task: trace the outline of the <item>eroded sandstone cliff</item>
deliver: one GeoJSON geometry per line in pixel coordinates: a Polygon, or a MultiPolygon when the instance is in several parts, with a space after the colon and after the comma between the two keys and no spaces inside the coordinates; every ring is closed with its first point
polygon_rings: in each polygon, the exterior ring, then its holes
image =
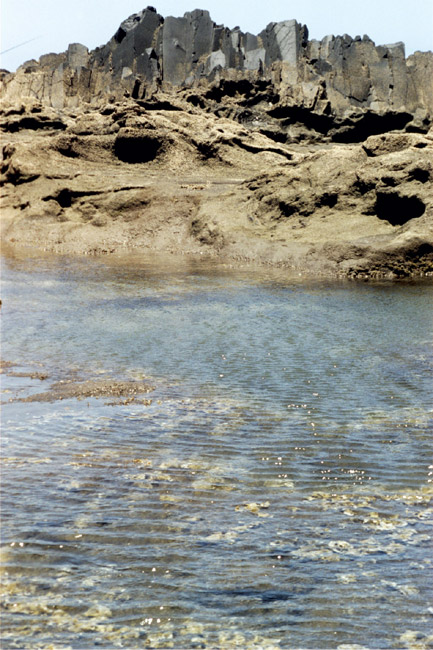
{"type": "Polygon", "coordinates": [[[369,38],[327,37],[321,41],[309,41],[307,29],[292,20],[270,25],[257,36],[215,25],[205,11],[194,11],[181,18],[162,18],[151,7],[125,20],[108,44],[89,53],[83,45],[71,45],[67,52],[24,64],[15,75],[3,74],[2,235],[8,244],[37,246],[59,252],[104,253],[126,250],[158,250],[208,254],[284,265],[302,273],[344,275],[352,277],[394,277],[433,273],[433,210],[432,53],[417,53],[405,60],[403,44],[376,47],[369,38]]]}

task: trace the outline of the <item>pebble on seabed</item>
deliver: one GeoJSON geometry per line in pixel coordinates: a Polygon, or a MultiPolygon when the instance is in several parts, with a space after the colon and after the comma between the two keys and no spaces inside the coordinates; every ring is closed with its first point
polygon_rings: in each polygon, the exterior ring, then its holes
{"type": "Polygon", "coordinates": [[[428,636],[418,631],[408,630],[399,637],[400,643],[409,650],[427,650],[433,647],[433,635],[428,636]]]}
{"type": "Polygon", "coordinates": [[[261,503],[252,502],[237,506],[235,508],[236,512],[244,509],[253,514],[255,514],[260,517],[265,517],[269,516],[268,513],[262,513],[261,510],[264,509],[268,509],[270,505],[269,501],[261,503]]]}

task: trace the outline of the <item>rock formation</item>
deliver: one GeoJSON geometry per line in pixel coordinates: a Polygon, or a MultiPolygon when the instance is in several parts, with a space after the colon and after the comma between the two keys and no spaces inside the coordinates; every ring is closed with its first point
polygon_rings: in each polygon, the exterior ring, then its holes
{"type": "Polygon", "coordinates": [[[80,101],[94,103],[112,93],[119,100],[126,92],[136,99],[143,99],[160,87],[200,87],[216,79],[268,81],[280,92],[290,93],[295,87],[298,100],[324,102],[323,108],[341,113],[348,108],[386,109],[433,112],[433,54],[416,52],[406,60],[403,43],[377,47],[368,37],[327,36],[320,41],[308,39],[308,28],[293,20],[269,24],[258,36],[237,29],[230,30],[213,22],[207,11],[197,10],[187,13],[181,18],[169,17],[164,19],[151,6],[124,21],[110,41],[104,46],[89,52],[85,46],[73,43],[64,54],[47,54],[38,61],[29,61],[23,64],[15,75],[4,75],[4,94],[7,98],[32,97],[54,107],[76,106],[80,101]]]}
{"type": "Polygon", "coordinates": [[[377,46],[367,37],[326,37],[320,41],[308,40],[308,29],[293,20],[269,24],[258,36],[214,24],[206,11],[195,10],[179,18],[163,18],[150,7],[124,21],[108,44],[89,53],[83,45],[72,44],[64,54],[49,54],[24,64],[15,74],[2,73],[3,114],[1,127],[9,140],[3,147],[2,180],[4,191],[2,226],[4,242],[41,246],[60,252],[107,252],[129,249],[152,249],[211,254],[285,265],[300,272],[347,275],[353,277],[398,276],[433,273],[433,206],[432,175],[433,53],[417,53],[405,60],[404,45],[377,46]]]}

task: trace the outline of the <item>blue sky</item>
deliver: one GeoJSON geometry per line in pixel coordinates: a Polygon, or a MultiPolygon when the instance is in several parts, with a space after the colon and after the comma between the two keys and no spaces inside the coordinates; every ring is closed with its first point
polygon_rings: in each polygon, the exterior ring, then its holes
{"type": "MultiPolygon", "coordinates": [[[[296,1],[268,0],[176,0],[155,0],[154,6],[160,14],[180,16],[185,12],[198,8],[209,10],[213,20],[229,27],[240,26],[243,31],[258,33],[270,22],[294,18],[308,26],[311,38],[321,38],[328,34],[337,35],[347,33],[352,36],[368,34],[378,45],[402,41],[406,44],[406,56],[417,50],[433,50],[433,0],[363,0],[356,2],[349,0],[300,0],[296,1]]],[[[25,61],[50,52],[63,52],[71,42],[80,42],[91,49],[108,41],[125,18],[148,5],[135,0],[1,0],[1,51],[6,51],[1,58],[1,67],[13,70],[25,61]]]]}

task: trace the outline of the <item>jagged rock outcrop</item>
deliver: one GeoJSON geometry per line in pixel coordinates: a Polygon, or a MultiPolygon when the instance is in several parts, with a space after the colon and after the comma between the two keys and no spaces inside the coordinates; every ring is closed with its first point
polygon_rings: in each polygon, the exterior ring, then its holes
{"type": "Polygon", "coordinates": [[[25,62],[14,75],[3,74],[1,95],[10,100],[26,97],[33,97],[48,105],[59,108],[75,106],[82,102],[96,103],[109,97],[119,100],[126,94],[138,99],[143,99],[153,94],[158,88],[181,87],[199,88],[222,80],[259,82],[267,81],[273,86],[273,103],[303,106],[324,115],[335,114],[340,116],[349,109],[367,109],[377,112],[389,110],[416,113],[419,124],[433,113],[433,54],[418,52],[406,59],[403,43],[377,47],[368,37],[327,36],[320,41],[308,39],[308,28],[292,20],[270,24],[258,35],[243,32],[238,28],[230,30],[213,22],[207,11],[195,10],[179,18],[160,16],[151,6],[124,21],[108,44],[90,52],[83,45],[72,44],[64,54],[48,54],[35,61],[25,62]]]}

